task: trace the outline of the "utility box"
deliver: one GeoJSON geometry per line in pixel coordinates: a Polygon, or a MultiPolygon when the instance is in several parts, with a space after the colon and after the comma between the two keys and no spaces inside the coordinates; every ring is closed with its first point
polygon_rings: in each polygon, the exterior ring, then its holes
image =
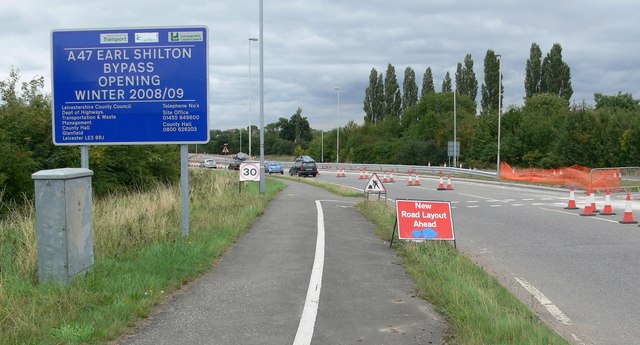
{"type": "Polygon", "coordinates": [[[92,197],[91,178],[93,171],[82,168],[62,168],[64,169],[43,170],[32,174],[35,186],[36,228],[38,255],[38,269],[40,282],[52,281],[68,284],[74,276],[83,275],[94,265],[93,242],[92,197]]]}

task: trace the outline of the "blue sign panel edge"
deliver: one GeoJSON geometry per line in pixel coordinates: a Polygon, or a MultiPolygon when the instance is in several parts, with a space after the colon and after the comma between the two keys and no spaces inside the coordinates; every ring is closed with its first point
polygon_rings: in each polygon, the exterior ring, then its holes
{"type": "MultiPolygon", "coordinates": [[[[204,144],[210,141],[210,132],[209,75],[209,28],[205,25],[198,25],[196,26],[147,27],[131,27],[123,28],[119,27],[107,28],[65,29],[55,29],[51,31],[51,49],[52,101],[52,140],[55,145],[64,146],[108,145],[145,145],[168,144],[204,144]],[[135,31],[146,32],[152,30],[185,32],[188,30],[199,30],[204,31],[203,47],[204,51],[204,81],[205,96],[198,99],[204,102],[206,120],[206,133],[197,132],[201,137],[193,140],[164,140],[159,140],[152,138],[146,138],[123,141],[98,141],[86,140],[71,142],[57,140],[61,125],[56,128],[56,99],[55,94],[56,90],[55,85],[56,81],[54,59],[54,35],[57,33],[88,33],[101,32],[105,33],[117,31],[121,32],[134,33],[135,31]]],[[[106,47],[103,49],[107,50],[112,47],[106,47]]]]}

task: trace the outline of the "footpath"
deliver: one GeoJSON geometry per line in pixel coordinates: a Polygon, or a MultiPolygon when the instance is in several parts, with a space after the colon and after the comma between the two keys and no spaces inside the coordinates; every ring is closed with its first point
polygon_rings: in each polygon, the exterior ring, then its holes
{"type": "Polygon", "coordinates": [[[447,325],[428,303],[417,297],[411,280],[401,265],[401,260],[384,242],[375,236],[375,225],[366,220],[352,205],[359,200],[336,196],[322,189],[294,181],[285,181],[289,185],[268,206],[264,213],[212,271],[206,274],[170,298],[148,319],[143,321],[132,334],[117,343],[121,345],[198,344],[271,345],[293,344],[303,311],[315,255],[318,229],[318,212],[316,200],[320,200],[325,230],[324,261],[319,300],[312,302],[318,305],[311,344],[381,344],[443,344],[447,325]]]}

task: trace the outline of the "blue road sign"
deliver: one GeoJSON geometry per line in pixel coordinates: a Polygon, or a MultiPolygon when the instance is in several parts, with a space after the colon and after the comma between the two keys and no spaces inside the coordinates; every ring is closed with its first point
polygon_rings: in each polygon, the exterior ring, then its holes
{"type": "Polygon", "coordinates": [[[209,141],[208,90],[208,30],[205,26],[193,27],[155,28],[68,30],[53,30],[51,35],[53,106],[53,140],[56,145],[173,144],[205,143],[209,141]]]}

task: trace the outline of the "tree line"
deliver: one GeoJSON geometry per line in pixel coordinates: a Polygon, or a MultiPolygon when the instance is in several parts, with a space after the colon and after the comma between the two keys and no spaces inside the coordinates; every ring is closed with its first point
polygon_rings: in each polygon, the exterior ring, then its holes
{"type": "MultiPolygon", "coordinates": [[[[398,83],[394,66],[389,63],[384,74],[372,68],[363,101],[364,123],[359,124],[352,121],[340,128],[340,160],[344,162],[365,163],[429,164],[440,165],[450,161],[447,150],[449,141],[453,141],[454,91],[456,95],[457,139],[460,143],[460,162],[466,167],[495,168],[497,159],[498,109],[503,100],[504,87],[500,79],[500,56],[488,49],[483,60],[483,79],[481,83],[476,76],[473,57],[468,53],[458,65],[453,78],[447,70],[437,92],[430,66],[424,71],[420,89],[416,77],[416,72],[410,67],[405,68],[402,86],[398,83]]],[[[570,68],[562,57],[562,46],[555,43],[545,56],[538,44],[532,43],[528,60],[523,63],[525,79],[523,85],[525,100],[522,106],[502,106],[501,129],[501,159],[514,166],[552,168],[578,164],[589,167],[639,166],[640,117],[637,100],[630,94],[621,92],[613,95],[594,94],[595,106],[569,103],[573,93],[570,68]]],[[[336,130],[322,132],[308,128],[308,122],[300,109],[289,119],[283,118],[265,127],[265,154],[308,154],[320,161],[336,161],[336,130]],[[295,137],[296,129],[306,135],[295,137]]],[[[238,130],[230,131],[217,131],[216,135],[227,142],[238,141],[238,130]]],[[[212,140],[209,152],[219,152],[221,141],[212,140]]]]}
{"type": "MultiPolygon", "coordinates": [[[[425,69],[419,89],[415,71],[410,67],[405,68],[402,86],[398,83],[394,66],[389,64],[384,74],[372,68],[363,100],[364,120],[362,124],[351,121],[340,128],[340,161],[358,163],[385,163],[414,165],[441,164],[448,162],[447,142],[453,140],[454,91],[457,122],[457,139],[460,143],[460,162],[467,167],[496,168],[498,107],[505,88],[499,80],[499,55],[488,49],[483,60],[484,79],[480,85],[476,75],[472,56],[468,53],[457,66],[454,77],[447,71],[437,92],[435,87],[432,68],[425,69]]],[[[590,167],[640,166],[640,102],[630,94],[621,92],[614,95],[594,94],[595,106],[570,103],[572,92],[570,67],[562,60],[562,47],[556,43],[544,57],[540,48],[535,42],[531,46],[529,59],[525,62],[524,105],[503,107],[501,122],[501,158],[514,166],[551,168],[578,164],[590,167]]],[[[0,83],[0,201],[13,203],[33,197],[32,173],[39,170],[80,166],[80,151],[74,146],[56,146],[52,144],[50,96],[43,94],[44,78],[36,78],[20,85],[18,71],[13,70],[8,79],[0,83]]],[[[142,145],[90,147],[90,168],[94,171],[93,186],[96,195],[151,186],[160,183],[176,181],[179,177],[179,149],[177,145],[142,145]]],[[[299,107],[290,117],[283,117],[265,126],[265,154],[290,156],[308,153],[318,161],[336,162],[336,129],[324,131],[312,129],[299,107]]],[[[210,142],[205,145],[190,145],[190,152],[221,153],[225,143],[231,152],[248,151],[248,128],[227,130],[212,130],[210,142]]],[[[253,155],[259,152],[258,128],[253,126],[253,155]]]]}
{"type": "MultiPolygon", "coordinates": [[[[0,203],[0,215],[9,211],[12,206],[33,198],[34,186],[31,176],[35,171],[80,166],[80,150],[75,146],[54,146],[52,139],[52,112],[50,96],[43,93],[44,77],[37,77],[30,81],[20,83],[19,71],[14,69],[6,80],[0,81],[0,203]]],[[[90,150],[90,168],[94,173],[92,180],[94,192],[98,195],[134,189],[145,189],[160,183],[178,181],[180,172],[179,163],[180,153],[177,145],[154,145],[108,146],[92,146],[90,150]]]]}

